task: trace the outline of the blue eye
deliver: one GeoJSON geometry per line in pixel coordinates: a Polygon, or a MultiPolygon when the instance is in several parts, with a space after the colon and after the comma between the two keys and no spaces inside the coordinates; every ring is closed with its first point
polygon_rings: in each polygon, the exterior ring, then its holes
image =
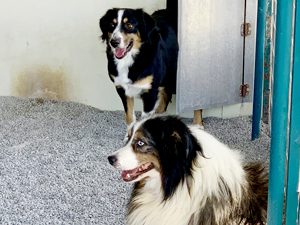
{"type": "Polygon", "coordinates": [[[139,147],[143,147],[145,144],[143,141],[139,140],[136,142],[136,146],[139,147]]]}

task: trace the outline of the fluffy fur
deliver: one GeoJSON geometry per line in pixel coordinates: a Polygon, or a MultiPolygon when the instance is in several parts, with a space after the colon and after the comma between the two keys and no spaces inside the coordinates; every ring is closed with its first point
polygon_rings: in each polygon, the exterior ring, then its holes
{"type": "Polygon", "coordinates": [[[266,220],[267,198],[267,188],[268,182],[267,173],[261,163],[248,163],[244,162],[240,152],[231,149],[206,132],[194,126],[186,126],[179,118],[170,116],[155,116],[137,122],[128,133],[128,141],[125,146],[108,157],[110,163],[122,171],[123,181],[135,183],[130,202],[128,206],[127,225],[205,225],[264,224],[266,220]]]}
{"type": "Polygon", "coordinates": [[[117,92],[121,99],[125,110],[125,117],[128,128],[135,121],[134,102],[134,97],[140,97],[143,102],[143,116],[150,115],[154,113],[161,113],[165,111],[176,88],[176,76],[177,64],[178,46],[176,34],[170,24],[170,19],[165,10],[161,10],[157,11],[150,16],[141,9],[115,8],[107,11],[105,15],[101,18],[99,23],[102,34],[102,40],[106,42],[107,46],[106,53],[108,61],[108,70],[110,78],[115,84],[117,92]]]}

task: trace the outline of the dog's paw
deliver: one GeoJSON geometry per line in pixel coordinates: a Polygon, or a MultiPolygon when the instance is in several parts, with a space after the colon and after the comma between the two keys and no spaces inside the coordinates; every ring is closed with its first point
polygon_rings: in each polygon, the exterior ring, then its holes
{"type": "Polygon", "coordinates": [[[151,111],[147,113],[146,112],[142,112],[141,117],[141,119],[149,118],[153,115],[154,115],[155,112],[153,111],[151,111]]]}

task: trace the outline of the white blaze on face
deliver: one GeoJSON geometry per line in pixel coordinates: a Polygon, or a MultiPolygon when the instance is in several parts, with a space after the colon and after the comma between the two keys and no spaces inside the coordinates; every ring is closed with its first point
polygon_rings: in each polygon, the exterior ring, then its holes
{"type": "Polygon", "coordinates": [[[134,151],[133,152],[132,146],[131,146],[134,135],[136,131],[139,127],[141,124],[141,122],[137,122],[135,126],[131,129],[133,129],[132,132],[130,139],[126,145],[122,148],[113,153],[117,158],[118,160],[117,164],[117,168],[123,170],[131,170],[139,166],[139,162],[134,151]]]}
{"type": "Polygon", "coordinates": [[[139,163],[135,153],[134,153],[130,143],[130,141],[127,145],[120,149],[116,152],[113,154],[117,156],[118,161],[117,165],[118,169],[125,170],[131,170],[139,166],[139,163]]]}
{"type": "Polygon", "coordinates": [[[117,23],[117,27],[115,29],[112,34],[112,39],[119,39],[120,41],[120,45],[117,47],[121,48],[125,48],[126,47],[124,42],[123,37],[121,33],[122,17],[123,19],[124,10],[119,10],[118,13],[117,23]]]}

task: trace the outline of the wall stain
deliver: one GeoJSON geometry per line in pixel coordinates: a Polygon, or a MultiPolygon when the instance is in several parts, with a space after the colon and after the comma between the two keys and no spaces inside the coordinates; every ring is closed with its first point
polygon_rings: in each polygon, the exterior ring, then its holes
{"type": "Polygon", "coordinates": [[[56,100],[69,100],[70,92],[70,83],[67,76],[66,72],[61,68],[52,68],[46,65],[38,65],[40,66],[28,67],[15,74],[12,79],[12,95],[21,97],[40,98],[56,100]]]}

